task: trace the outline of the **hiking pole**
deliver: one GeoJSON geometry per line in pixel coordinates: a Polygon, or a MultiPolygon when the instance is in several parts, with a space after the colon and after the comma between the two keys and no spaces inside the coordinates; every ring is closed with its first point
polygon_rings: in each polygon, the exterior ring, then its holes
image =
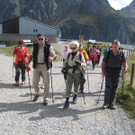
{"type": "Polygon", "coordinates": [[[50,69],[51,80],[51,84],[52,94],[52,101],[54,104],[53,93],[53,85],[52,72],[52,66],[50,69]]]}
{"type": "Polygon", "coordinates": [[[101,94],[102,89],[103,89],[104,77],[102,75],[102,80],[100,92],[97,103],[98,105],[99,101],[101,94]]]}
{"type": "MultiPolygon", "coordinates": [[[[82,91],[83,96],[84,104],[86,104],[85,99],[84,91],[82,91]]],[[[80,68],[78,66],[78,71],[80,75],[80,79],[81,79],[81,75],[82,77],[80,70],[80,68]]]]}
{"type": "Polygon", "coordinates": [[[89,86],[89,81],[88,70],[86,66],[87,73],[87,77],[88,87],[89,94],[90,93],[89,86]]]}
{"type": "Polygon", "coordinates": [[[28,75],[29,83],[29,87],[31,98],[32,101],[32,94],[30,81],[29,71],[28,70],[28,75]]]}
{"type": "Polygon", "coordinates": [[[14,57],[13,55],[13,60],[12,71],[12,76],[14,79],[14,57]]]}

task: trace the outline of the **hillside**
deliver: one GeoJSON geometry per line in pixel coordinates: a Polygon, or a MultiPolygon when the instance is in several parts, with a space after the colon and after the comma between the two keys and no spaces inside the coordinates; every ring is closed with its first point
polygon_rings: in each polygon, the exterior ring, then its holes
{"type": "Polygon", "coordinates": [[[118,11],[122,16],[130,18],[135,18],[135,0],[133,0],[130,5],[126,7],[121,9],[122,10],[118,10],[118,11]]]}

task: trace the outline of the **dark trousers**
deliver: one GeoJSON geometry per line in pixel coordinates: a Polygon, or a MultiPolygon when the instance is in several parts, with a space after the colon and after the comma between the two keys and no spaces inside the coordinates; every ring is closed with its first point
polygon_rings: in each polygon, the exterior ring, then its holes
{"type": "Polygon", "coordinates": [[[83,91],[84,89],[84,85],[86,81],[85,76],[85,71],[83,71],[84,73],[79,76],[80,78],[80,90],[83,91]]]}
{"type": "Polygon", "coordinates": [[[92,64],[93,70],[95,68],[96,62],[95,60],[94,62],[94,58],[91,58],[92,62],[92,64]]]}
{"type": "Polygon", "coordinates": [[[100,57],[101,55],[97,55],[98,57],[97,65],[98,63],[99,65],[100,57]]]}
{"type": "Polygon", "coordinates": [[[21,73],[22,79],[21,77],[22,81],[25,81],[25,64],[20,65],[22,64],[16,64],[15,67],[16,70],[15,81],[19,81],[20,73],[21,71],[21,73]]]}
{"type": "Polygon", "coordinates": [[[63,64],[65,60],[66,59],[63,59],[63,64]]]}
{"type": "Polygon", "coordinates": [[[116,94],[117,86],[118,88],[119,77],[113,77],[106,75],[106,84],[105,89],[104,102],[105,104],[109,104],[114,101],[114,99],[116,94]]]}

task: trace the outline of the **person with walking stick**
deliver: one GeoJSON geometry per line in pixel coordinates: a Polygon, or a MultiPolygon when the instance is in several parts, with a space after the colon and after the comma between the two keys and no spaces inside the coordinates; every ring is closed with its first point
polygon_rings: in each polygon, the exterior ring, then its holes
{"type": "Polygon", "coordinates": [[[13,63],[15,66],[16,73],[15,78],[16,84],[15,82],[14,86],[19,86],[19,82],[20,72],[21,70],[22,79],[21,77],[22,81],[21,85],[24,85],[25,77],[25,64],[27,61],[27,59],[29,55],[28,49],[24,47],[24,43],[23,40],[20,40],[18,43],[19,46],[13,49],[12,55],[14,55],[12,56],[16,55],[16,58],[14,63],[13,63]]]}
{"type": "Polygon", "coordinates": [[[68,108],[69,106],[69,98],[70,96],[73,83],[74,83],[74,91],[73,102],[71,103],[76,103],[77,98],[78,88],[80,81],[78,68],[82,68],[86,67],[86,63],[83,55],[79,52],[78,53],[79,43],[76,41],[72,41],[69,45],[71,50],[73,51],[69,53],[66,58],[64,64],[63,62],[63,67],[61,71],[63,72],[66,69],[67,74],[66,77],[67,80],[66,99],[64,106],[64,108],[68,108]]]}
{"type": "Polygon", "coordinates": [[[30,63],[33,57],[33,69],[34,67],[33,76],[33,83],[34,89],[36,94],[33,100],[33,101],[37,101],[38,99],[41,95],[40,91],[38,86],[41,74],[43,75],[44,88],[43,105],[47,105],[48,104],[49,90],[49,70],[51,66],[52,61],[55,60],[56,56],[56,55],[53,48],[49,43],[50,42],[45,42],[45,37],[43,33],[39,33],[37,36],[37,39],[38,43],[34,43],[29,57],[28,62],[25,64],[27,68],[30,63]]]}
{"type": "Polygon", "coordinates": [[[126,74],[127,72],[128,65],[127,65],[125,57],[123,51],[122,51],[118,48],[120,48],[120,42],[118,40],[114,40],[112,43],[112,50],[111,50],[107,52],[106,53],[103,59],[102,66],[102,76],[105,77],[105,91],[104,100],[103,109],[109,108],[111,109],[115,109],[114,104],[113,102],[116,94],[116,92],[118,85],[121,68],[121,65],[123,65],[123,73],[126,74]]]}

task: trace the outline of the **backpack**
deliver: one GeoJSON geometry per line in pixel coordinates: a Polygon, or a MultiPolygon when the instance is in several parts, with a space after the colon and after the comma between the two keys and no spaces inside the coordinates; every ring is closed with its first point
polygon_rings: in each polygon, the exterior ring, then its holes
{"type": "Polygon", "coordinates": [[[92,49],[91,54],[92,55],[97,55],[96,51],[94,50],[96,49],[92,49]]]}

